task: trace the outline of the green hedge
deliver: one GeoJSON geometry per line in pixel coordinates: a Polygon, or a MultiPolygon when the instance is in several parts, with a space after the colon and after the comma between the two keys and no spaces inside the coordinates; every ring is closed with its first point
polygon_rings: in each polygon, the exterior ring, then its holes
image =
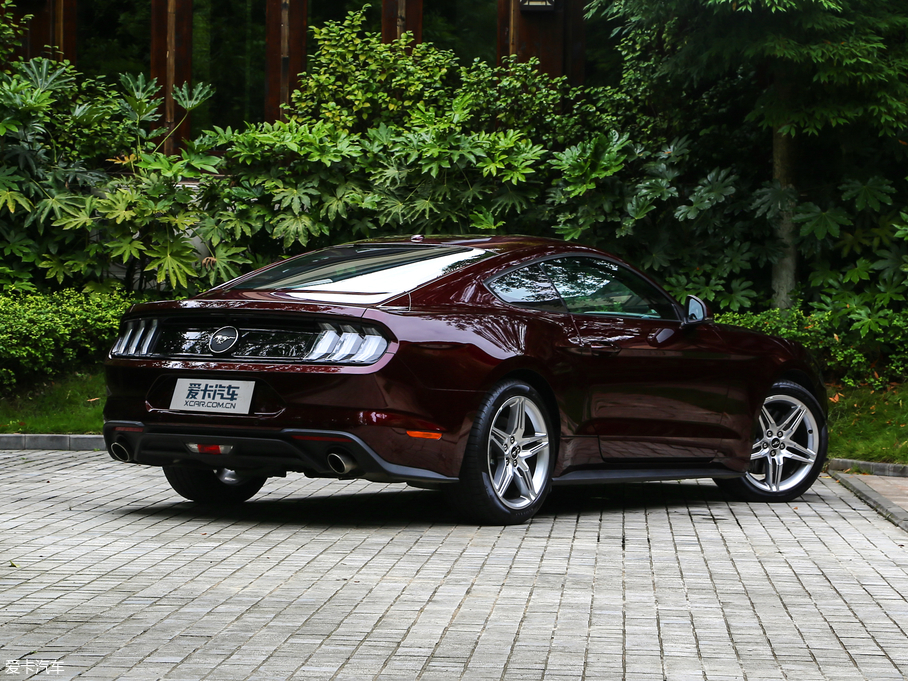
{"type": "Polygon", "coordinates": [[[31,381],[77,367],[81,363],[102,361],[116,337],[120,318],[136,299],[120,292],[87,294],[70,290],[47,294],[8,295],[0,296],[0,392],[7,392],[19,383],[31,381]]]}
{"type": "Polygon", "coordinates": [[[890,382],[904,380],[908,366],[908,312],[895,313],[887,318],[885,326],[874,330],[863,329],[863,334],[839,314],[828,312],[818,312],[807,314],[797,310],[785,311],[774,309],[759,313],[727,313],[716,316],[718,323],[739,326],[797,341],[811,350],[823,366],[825,380],[841,382],[851,386],[866,384],[878,387],[890,382]]]}

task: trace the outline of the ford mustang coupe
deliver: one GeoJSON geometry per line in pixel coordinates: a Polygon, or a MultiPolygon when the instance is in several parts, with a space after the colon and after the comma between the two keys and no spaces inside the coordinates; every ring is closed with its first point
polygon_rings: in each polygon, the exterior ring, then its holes
{"type": "Polygon", "coordinates": [[[607,253],[577,244],[521,236],[416,237],[350,243],[283,260],[186,300],[135,305],[125,316],[106,365],[110,396],[106,405],[104,435],[110,455],[118,461],[161,467],[173,490],[194,502],[219,504],[246,501],[271,477],[297,472],[313,477],[358,478],[440,489],[462,517],[484,523],[508,524],[526,521],[539,510],[552,486],[710,477],[736,499],[786,502],[802,494],[815,480],[826,459],[827,436],[824,391],[815,362],[801,345],[713,322],[703,301],[690,296],[684,308],[648,277],[607,253]]]}

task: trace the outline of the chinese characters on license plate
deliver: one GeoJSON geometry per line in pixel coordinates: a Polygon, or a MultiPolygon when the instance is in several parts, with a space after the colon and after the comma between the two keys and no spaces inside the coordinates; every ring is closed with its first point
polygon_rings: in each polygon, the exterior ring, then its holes
{"type": "Polygon", "coordinates": [[[178,379],[175,387],[170,406],[172,410],[207,412],[231,414],[248,414],[255,385],[255,381],[211,381],[192,379],[178,379]]]}

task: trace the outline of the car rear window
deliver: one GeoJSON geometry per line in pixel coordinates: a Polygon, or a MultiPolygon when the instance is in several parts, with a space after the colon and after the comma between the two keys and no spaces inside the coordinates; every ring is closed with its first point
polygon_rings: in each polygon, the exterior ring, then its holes
{"type": "Polygon", "coordinates": [[[320,250],[297,257],[245,279],[231,288],[237,290],[282,290],[297,298],[321,302],[373,304],[412,290],[428,282],[455,271],[493,254],[485,250],[466,247],[438,245],[382,244],[358,244],[320,250]]]}
{"type": "Polygon", "coordinates": [[[558,292],[538,264],[513,270],[490,281],[487,285],[495,294],[505,302],[517,306],[559,312],[567,312],[558,292]]]}

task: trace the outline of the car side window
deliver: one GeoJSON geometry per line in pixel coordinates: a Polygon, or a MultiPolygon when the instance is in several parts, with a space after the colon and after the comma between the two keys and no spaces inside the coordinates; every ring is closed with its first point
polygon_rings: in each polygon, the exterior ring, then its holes
{"type": "Polygon", "coordinates": [[[667,297],[647,281],[628,269],[610,261],[588,257],[571,257],[544,261],[541,265],[565,303],[570,313],[577,314],[631,317],[678,320],[676,308],[667,297]]]}
{"type": "Polygon", "coordinates": [[[503,301],[516,306],[548,311],[565,312],[565,308],[556,289],[538,264],[534,264],[514,270],[493,279],[487,283],[488,288],[503,301]]]}

